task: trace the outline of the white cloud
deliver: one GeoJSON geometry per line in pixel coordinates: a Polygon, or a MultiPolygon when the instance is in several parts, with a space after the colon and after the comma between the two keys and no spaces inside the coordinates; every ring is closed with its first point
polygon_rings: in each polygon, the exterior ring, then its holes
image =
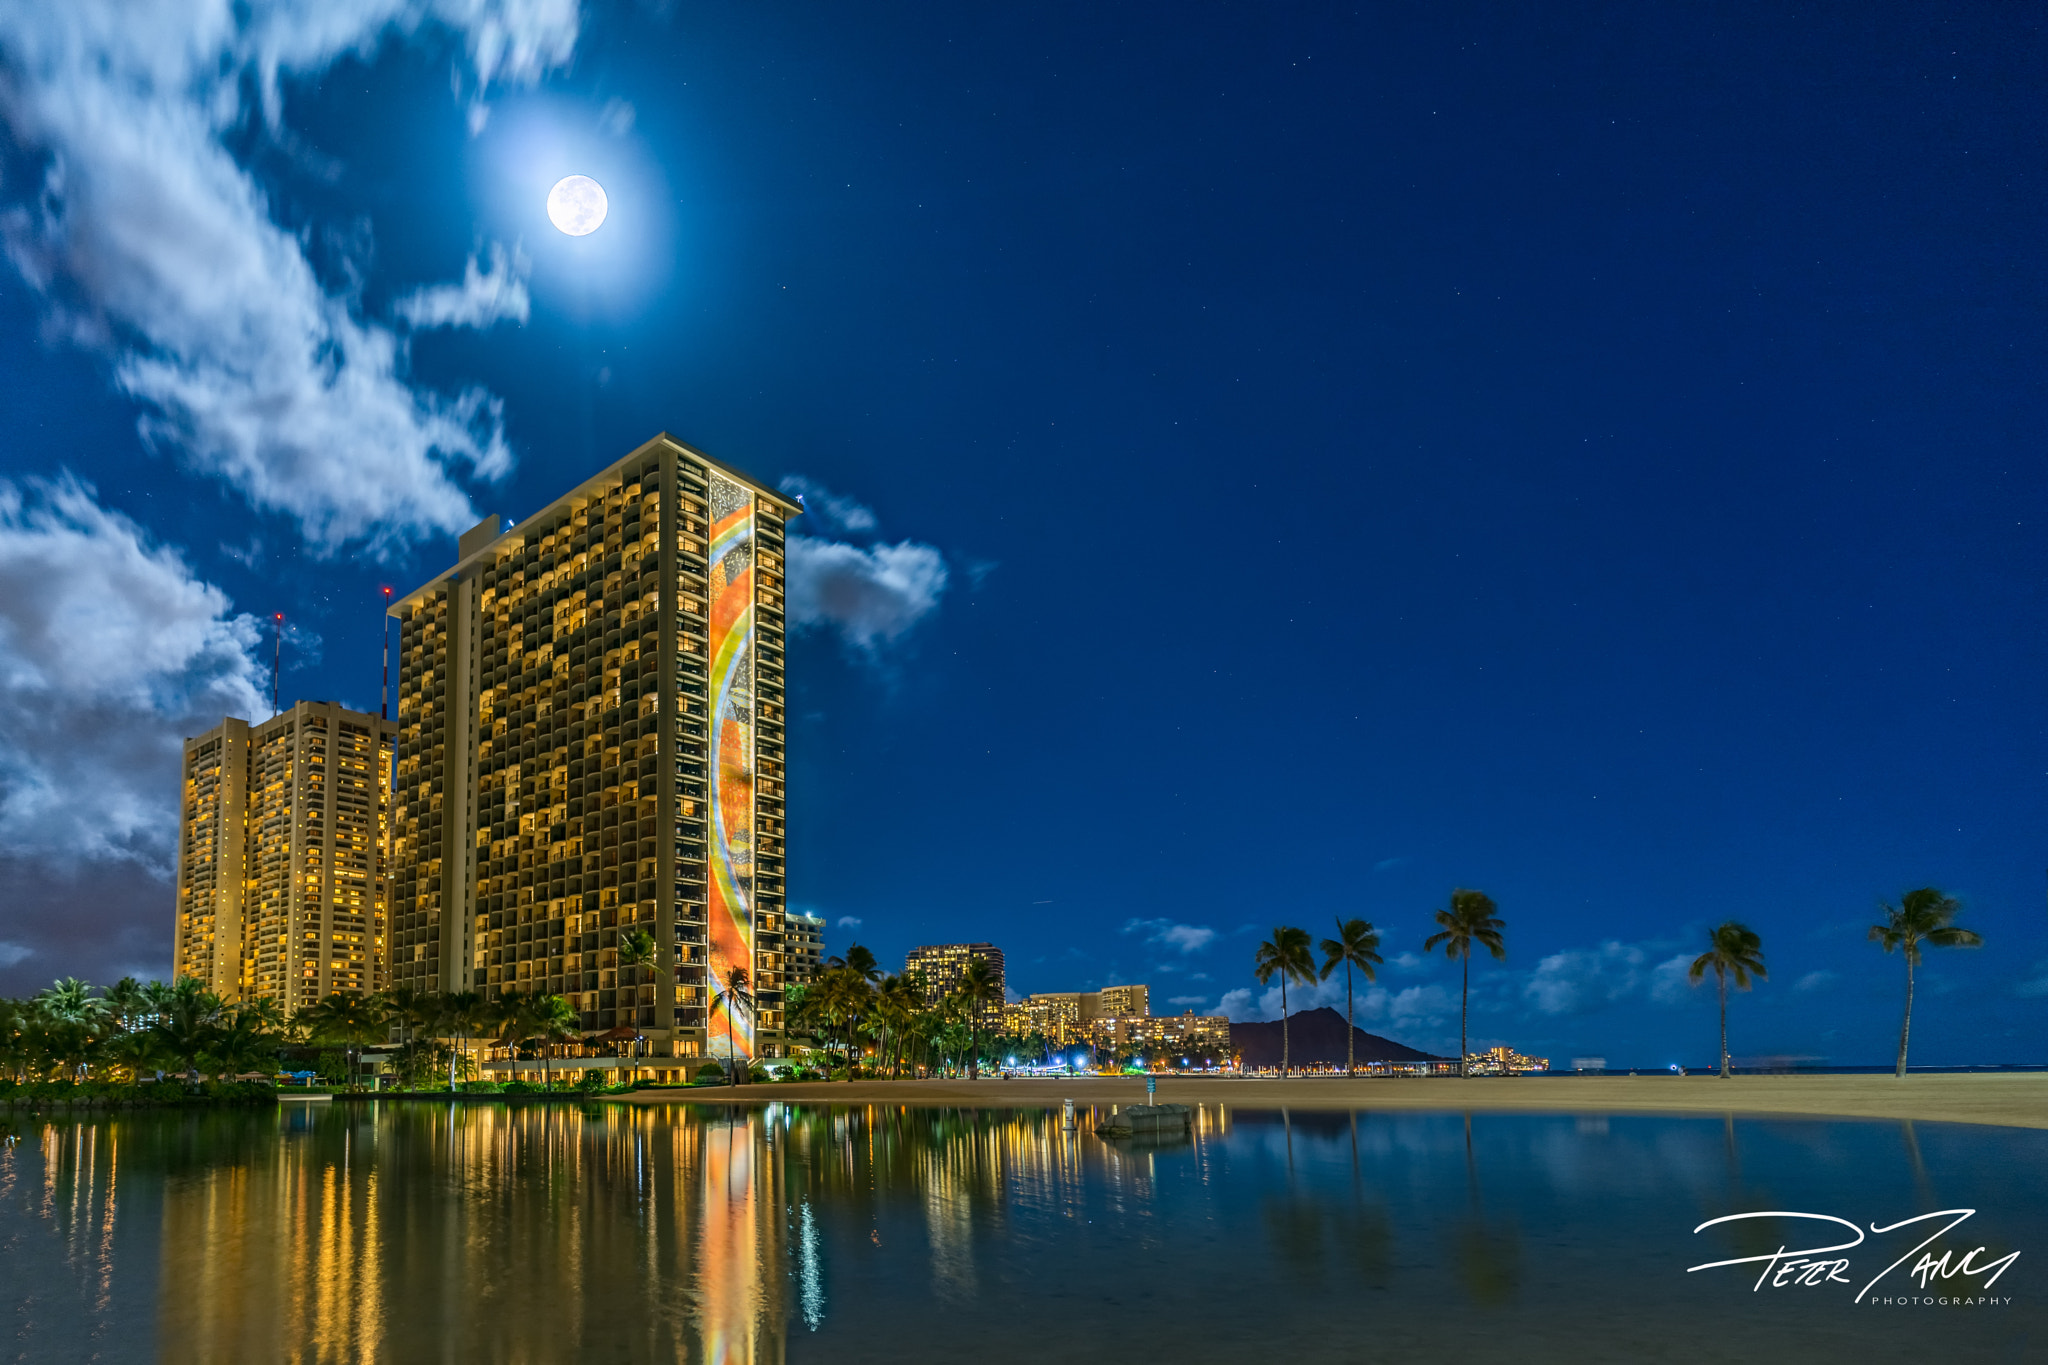
{"type": "Polygon", "coordinates": [[[11,967],[33,955],[33,950],[23,945],[0,940],[0,968],[11,967]]]}
{"type": "Polygon", "coordinates": [[[863,918],[848,915],[839,917],[835,922],[835,927],[850,929],[859,929],[863,924],[863,918]]]}
{"type": "Polygon", "coordinates": [[[1124,934],[1141,933],[1147,942],[1171,948],[1185,954],[1197,951],[1205,947],[1218,936],[1214,928],[1176,923],[1166,919],[1131,919],[1127,920],[1122,929],[1124,934]]]}
{"type": "Polygon", "coordinates": [[[1802,993],[1808,993],[1825,989],[1838,979],[1838,973],[1824,969],[1807,973],[1798,980],[1794,987],[1795,991],[1802,993]]]}
{"type": "Polygon", "coordinates": [[[1523,987],[1523,996],[1538,1012],[1555,1015],[1581,1014],[1595,1010],[1634,990],[1640,983],[1645,955],[1641,949],[1611,940],[1592,950],[1564,950],[1542,959],[1523,987]]]}
{"type": "Polygon", "coordinates": [[[1648,975],[1648,993],[1651,999],[1661,1004],[1676,1004],[1688,998],[1692,987],[1689,973],[1693,955],[1681,953],[1658,963],[1648,975]]]}
{"type": "Polygon", "coordinates": [[[352,288],[322,284],[302,238],[275,222],[266,192],[228,149],[256,119],[283,142],[280,75],[314,76],[348,54],[368,57],[386,34],[410,35],[436,22],[463,36],[479,94],[496,83],[530,81],[570,56],[579,26],[575,0],[307,0],[256,7],[206,0],[187,5],[135,5],[106,0],[0,6],[0,50],[8,54],[0,115],[14,143],[43,168],[32,194],[0,208],[0,247],[44,304],[49,334],[107,355],[116,387],[145,406],[145,439],[176,450],[191,469],[226,480],[255,506],[295,517],[316,546],[330,550],[354,539],[389,545],[468,525],[474,514],[456,476],[499,477],[511,467],[497,399],[476,388],[448,396],[413,386],[399,337],[356,314],[352,288]]]}
{"type": "Polygon", "coordinates": [[[781,490],[791,494],[803,503],[807,514],[818,519],[831,532],[844,535],[872,532],[880,525],[873,510],[849,497],[835,494],[824,486],[797,473],[783,477],[778,486],[781,490]]]}
{"type": "Polygon", "coordinates": [[[880,645],[897,640],[937,607],[948,583],[948,571],[943,555],[934,547],[906,540],[895,545],[878,544],[866,549],[849,544],[793,534],[787,538],[789,576],[788,603],[790,620],[799,629],[831,627],[860,652],[873,656],[880,645]]]}
{"type": "Polygon", "coordinates": [[[2016,987],[2015,993],[2023,997],[2032,998],[2048,995],[2048,959],[2036,964],[2033,975],[2016,987]]]}
{"type": "Polygon", "coordinates": [[[1191,996],[1175,996],[1170,998],[1168,1003],[1175,1006],[1194,1007],[1206,1005],[1209,999],[1207,995],[1193,995],[1191,996]]]}
{"type": "Polygon", "coordinates": [[[531,305],[525,279],[530,265],[522,253],[507,251],[501,244],[493,243],[490,249],[491,269],[481,270],[475,253],[467,259],[462,283],[425,286],[395,303],[394,312],[417,330],[445,327],[487,328],[499,320],[528,321],[531,305]]]}
{"type": "Polygon", "coordinates": [[[249,615],[232,615],[224,593],[194,577],[175,551],[151,544],[133,522],[99,505],[91,487],[67,478],[51,484],[0,484],[0,842],[9,854],[60,866],[85,858],[131,858],[162,874],[172,863],[181,739],[216,725],[224,713],[259,720],[269,714],[259,626],[249,615]]]}

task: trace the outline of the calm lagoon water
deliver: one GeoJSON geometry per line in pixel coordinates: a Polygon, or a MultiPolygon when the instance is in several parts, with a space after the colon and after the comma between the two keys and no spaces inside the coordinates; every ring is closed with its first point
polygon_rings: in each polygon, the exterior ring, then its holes
{"type": "Polygon", "coordinates": [[[987,1363],[1150,1358],[1201,1361],[2038,1361],[2048,1354],[2048,1133],[1959,1125],[1731,1118],[1204,1110],[1191,1139],[1149,1146],[1064,1131],[1056,1111],[383,1103],[79,1120],[0,1116],[19,1141],[0,1152],[0,1296],[10,1361],[934,1361],[987,1363]],[[1850,1262],[1831,1283],[1755,1288],[1759,1265],[1687,1273],[1688,1265],[1851,1240],[1838,1223],[1750,1219],[1693,1232],[1704,1220],[1761,1209],[1829,1215],[1865,1226],[1966,1207],[1979,1212],[1927,1249],[1978,1266],[2020,1251],[1999,1276],[1958,1274],[1921,1287],[1908,1250],[1950,1220],[1916,1224],[1829,1256],[1850,1262]],[[1904,1255],[1861,1301],[1856,1292],[1904,1255]]]}

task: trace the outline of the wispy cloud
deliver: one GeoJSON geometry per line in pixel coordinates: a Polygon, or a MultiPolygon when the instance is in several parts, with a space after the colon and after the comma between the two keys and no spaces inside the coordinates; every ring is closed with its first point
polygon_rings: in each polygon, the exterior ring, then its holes
{"type": "Polygon", "coordinates": [[[848,915],[839,917],[835,922],[835,927],[849,929],[859,929],[863,924],[863,918],[848,915]]]}
{"type": "Polygon", "coordinates": [[[358,315],[354,276],[325,284],[308,253],[313,235],[288,230],[273,218],[270,195],[229,148],[230,140],[290,140],[282,125],[281,76],[315,76],[346,55],[368,56],[384,36],[442,26],[462,39],[476,98],[496,84],[530,81],[570,56],[579,26],[575,0],[307,0],[269,5],[131,5],[112,0],[68,0],[61,4],[0,5],[0,46],[9,60],[0,116],[31,175],[0,208],[0,248],[43,304],[47,334],[107,356],[116,388],[142,405],[144,438],[179,455],[189,469],[225,480],[255,506],[294,517],[316,548],[331,550],[356,540],[383,547],[466,526],[474,515],[457,477],[500,478],[512,465],[496,398],[477,387],[441,394],[410,380],[404,343],[392,330],[358,315]]]}
{"type": "Polygon", "coordinates": [[[1178,923],[1165,918],[1149,919],[1133,918],[1125,921],[1121,933],[1142,935],[1146,942],[1170,948],[1184,954],[1191,953],[1206,947],[1217,938],[1217,932],[1211,927],[1178,923]]]}
{"type": "Polygon", "coordinates": [[[1802,993],[1809,993],[1825,989],[1839,979],[1839,974],[1831,970],[1822,969],[1810,972],[1799,978],[1794,987],[1795,991],[1802,993]]]}
{"type": "Polygon", "coordinates": [[[791,474],[781,479],[778,487],[802,501],[808,516],[813,517],[829,533],[840,535],[859,535],[873,532],[879,528],[879,521],[873,510],[853,498],[833,493],[829,488],[800,474],[791,474]]]}
{"type": "Polygon", "coordinates": [[[501,320],[528,321],[531,304],[525,278],[530,266],[523,254],[493,242],[490,247],[490,269],[481,269],[475,253],[467,259],[462,282],[423,287],[395,303],[394,312],[417,330],[447,327],[486,328],[501,320]]]}
{"type": "Polygon", "coordinates": [[[607,101],[598,117],[598,124],[606,132],[614,136],[623,136],[633,128],[636,120],[636,111],[634,105],[624,99],[615,97],[607,101]]]}

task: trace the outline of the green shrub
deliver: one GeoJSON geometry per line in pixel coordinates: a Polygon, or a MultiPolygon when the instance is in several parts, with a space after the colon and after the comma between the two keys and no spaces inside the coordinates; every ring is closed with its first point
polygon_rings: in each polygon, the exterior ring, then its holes
{"type": "Polygon", "coordinates": [[[522,1095],[526,1094],[543,1093],[543,1087],[531,1084],[524,1081],[516,1080],[503,1084],[499,1093],[511,1095],[515,1094],[522,1095]]]}
{"type": "Polygon", "coordinates": [[[711,1080],[722,1082],[726,1079],[726,1070],[716,1062],[708,1062],[698,1067],[693,1079],[700,1083],[711,1080]]]}
{"type": "Polygon", "coordinates": [[[464,1093],[493,1094],[502,1092],[503,1087],[501,1082],[477,1080],[479,1081],[463,1081],[458,1083],[458,1089],[464,1093]]]}
{"type": "Polygon", "coordinates": [[[0,1105],[111,1108],[149,1107],[201,1103],[243,1103],[274,1102],[278,1091],[266,1082],[204,1082],[193,1088],[180,1081],[148,1082],[135,1084],[101,1081],[79,1083],[42,1081],[20,1084],[0,1079],[0,1105]]]}

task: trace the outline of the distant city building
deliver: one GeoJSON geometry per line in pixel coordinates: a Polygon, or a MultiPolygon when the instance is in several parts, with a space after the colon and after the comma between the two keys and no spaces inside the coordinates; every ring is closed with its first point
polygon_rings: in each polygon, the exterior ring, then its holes
{"type": "Polygon", "coordinates": [[[375,717],[326,702],[302,702],[259,725],[232,718],[184,743],[173,975],[195,977],[227,1001],[269,998],[291,1013],[331,993],[367,995],[386,985],[386,890],[384,861],[390,810],[390,750],[395,727],[375,717]]]}
{"type": "Polygon", "coordinates": [[[1095,1018],[1098,1012],[1099,998],[1092,993],[1036,993],[1025,1000],[1022,1034],[1039,1033],[1056,1047],[1081,1040],[1081,1026],[1095,1018]]]}
{"type": "Polygon", "coordinates": [[[1525,1056],[1506,1046],[1497,1046],[1483,1052],[1468,1054],[1468,1069],[1474,1072],[1490,1072],[1498,1074],[1545,1072],[1549,1069],[1548,1059],[1525,1056]]]}
{"type": "Polygon", "coordinates": [[[800,912],[791,912],[786,918],[787,931],[785,936],[788,985],[811,985],[822,972],[824,953],[824,932],[826,925],[824,918],[800,912]]]}
{"type": "MultiPolygon", "coordinates": [[[[1005,965],[1003,951],[990,942],[922,946],[912,949],[906,960],[905,975],[922,974],[925,1000],[929,1004],[935,1003],[957,989],[969,962],[977,957],[987,961],[997,985],[1001,988],[1005,983],[1005,965]]],[[[991,1022],[1000,1022],[1002,1011],[999,1005],[985,1012],[991,1022]]]]}
{"type": "Polygon", "coordinates": [[[1191,1010],[1180,1016],[1101,1016],[1090,1024],[1092,1040],[1099,1046],[1118,1051],[1133,1051],[1149,1048],[1172,1050],[1200,1051],[1226,1062],[1231,1056],[1230,1020],[1223,1016],[1196,1016],[1191,1010]]]}
{"type": "Polygon", "coordinates": [[[421,991],[562,994],[588,1034],[623,1028],[643,1034],[652,1059],[781,1055],[785,980],[785,521],[803,509],[790,499],[663,434],[507,530],[494,515],[459,537],[455,565],[391,605],[400,638],[392,879],[392,981],[421,991]],[[630,930],[653,935],[653,967],[621,967],[619,941],[630,930]],[[748,970],[752,999],[724,997],[715,988],[734,967],[748,970]]]}
{"type": "Polygon", "coordinates": [[[1098,991],[1041,993],[1028,996],[1024,1003],[1026,1013],[1017,1015],[1017,1034],[1040,1033],[1056,1046],[1091,1040],[1090,1025],[1103,1018],[1113,1016],[1142,1018],[1149,1015],[1149,988],[1144,985],[1107,986],[1098,991]]]}
{"type": "Polygon", "coordinates": [[[1098,993],[1098,1014],[1105,1016],[1132,1017],[1149,1017],[1149,988],[1145,985],[1120,985],[1103,987],[1098,993]]]}

